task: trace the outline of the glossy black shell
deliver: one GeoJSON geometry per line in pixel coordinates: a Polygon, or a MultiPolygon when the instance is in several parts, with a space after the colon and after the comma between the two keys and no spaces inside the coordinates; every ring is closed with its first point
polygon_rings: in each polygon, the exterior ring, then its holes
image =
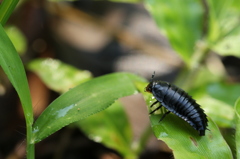
{"type": "Polygon", "coordinates": [[[206,114],[205,114],[203,109],[201,109],[199,104],[196,103],[194,99],[181,89],[167,82],[159,81],[151,81],[146,88],[146,91],[152,93],[153,95],[160,104],[166,108],[166,109],[175,114],[190,124],[195,130],[199,131],[199,136],[204,136],[208,125],[207,122],[208,122],[206,114]]]}

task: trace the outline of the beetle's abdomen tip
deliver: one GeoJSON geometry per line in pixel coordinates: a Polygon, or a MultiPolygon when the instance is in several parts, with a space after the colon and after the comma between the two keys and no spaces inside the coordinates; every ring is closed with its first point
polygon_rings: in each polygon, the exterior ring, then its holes
{"type": "Polygon", "coordinates": [[[205,130],[199,130],[199,135],[201,136],[205,136],[205,130]]]}

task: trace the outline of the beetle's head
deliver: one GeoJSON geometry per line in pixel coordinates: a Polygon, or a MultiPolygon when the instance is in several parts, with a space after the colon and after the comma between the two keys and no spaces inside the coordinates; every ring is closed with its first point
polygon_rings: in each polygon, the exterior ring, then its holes
{"type": "Polygon", "coordinates": [[[145,89],[145,93],[146,92],[152,93],[152,90],[153,82],[150,82],[145,89]]]}
{"type": "Polygon", "coordinates": [[[155,74],[155,70],[152,75],[151,81],[150,82],[145,89],[145,92],[153,93],[152,92],[153,81],[155,74]]]}

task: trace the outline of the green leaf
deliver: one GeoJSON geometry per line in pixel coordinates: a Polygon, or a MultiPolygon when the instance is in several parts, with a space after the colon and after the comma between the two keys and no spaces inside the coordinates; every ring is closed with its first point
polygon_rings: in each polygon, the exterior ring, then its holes
{"type": "Polygon", "coordinates": [[[18,53],[21,55],[25,53],[27,48],[26,39],[19,29],[17,27],[13,26],[8,26],[10,27],[6,27],[5,29],[8,36],[11,40],[18,53]]]}
{"type": "Polygon", "coordinates": [[[196,98],[197,101],[205,111],[208,116],[210,116],[219,127],[224,127],[233,128],[235,124],[234,123],[234,111],[233,106],[229,105],[222,101],[214,98],[208,95],[205,95],[200,98],[196,98]]]}
{"type": "Polygon", "coordinates": [[[0,23],[3,27],[12,13],[16,6],[19,1],[20,0],[3,0],[1,4],[0,5],[0,23]]]}
{"type": "Polygon", "coordinates": [[[202,34],[202,16],[203,14],[202,7],[199,0],[187,0],[183,1],[175,0],[146,0],[146,7],[150,12],[161,31],[166,35],[170,42],[172,46],[179,54],[186,63],[189,64],[192,56],[194,52],[194,48],[197,41],[201,38],[202,34]]]}
{"type": "Polygon", "coordinates": [[[112,106],[105,110],[78,122],[78,124],[83,131],[92,139],[97,142],[103,143],[106,146],[115,150],[116,150],[124,156],[129,158],[129,156],[134,156],[134,153],[132,149],[132,133],[131,128],[124,110],[120,102],[115,102],[112,106]]]}
{"type": "Polygon", "coordinates": [[[161,118],[162,114],[160,115],[151,115],[150,118],[152,127],[155,135],[159,140],[163,140],[169,147],[169,148],[173,150],[174,158],[178,159],[187,158],[192,158],[203,159],[207,158],[209,159],[224,158],[229,159],[233,158],[231,151],[229,147],[223,138],[216,124],[209,118],[209,127],[210,131],[206,131],[206,135],[201,137],[191,126],[181,119],[175,115],[169,114],[163,121],[159,123],[159,119],[161,118]]]}
{"type": "MultiPolygon", "coordinates": [[[[107,146],[116,150],[125,156],[133,156],[134,154],[131,148],[132,134],[130,126],[125,113],[119,102],[115,102],[112,106],[105,110],[87,118],[76,123],[85,133],[87,135],[94,140],[102,143],[107,146]]],[[[28,68],[32,71],[38,74],[41,79],[52,89],[58,92],[65,92],[71,88],[77,85],[86,81],[86,80],[90,80],[91,76],[90,72],[86,71],[81,71],[69,65],[65,64],[60,61],[52,59],[39,59],[32,61],[28,64],[28,68]]]]}
{"type": "Polygon", "coordinates": [[[61,128],[73,122],[83,119],[87,117],[103,110],[110,106],[116,100],[119,98],[137,93],[137,91],[133,83],[135,81],[144,81],[144,79],[129,73],[115,73],[99,77],[79,85],[71,89],[67,92],[63,94],[49,105],[47,109],[41,114],[34,124],[33,132],[34,134],[34,142],[36,143],[40,141],[61,128]]]}
{"type": "Polygon", "coordinates": [[[208,1],[209,9],[209,24],[208,41],[212,47],[212,49],[221,55],[234,55],[240,57],[239,49],[239,45],[240,40],[239,35],[240,37],[240,24],[239,20],[240,14],[240,6],[238,0],[227,0],[229,1],[221,0],[210,0],[208,1]]]}
{"type": "Polygon", "coordinates": [[[240,51],[239,53],[240,48],[240,44],[239,46],[240,40],[240,29],[239,32],[233,35],[225,37],[225,38],[217,43],[213,48],[213,50],[217,52],[219,55],[226,56],[231,56],[229,55],[240,57],[240,51]]]}
{"type": "Polygon", "coordinates": [[[31,125],[33,122],[33,117],[32,104],[29,89],[27,80],[23,64],[17,52],[12,43],[5,32],[1,24],[0,25],[0,36],[1,34],[0,43],[0,64],[2,68],[7,75],[13,86],[16,90],[20,98],[24,113],[25,117],[27,123],[31,125]]]}
{"type": "Polygon", "coordinates": [[[208,38],[209,42],[214,43],[216,42],[225,36],[237,27],[239,27],[239,22],[238,20],[240,11],[239,10],[239,6],[238,8],[234,8],[236,7],[233,2],[235,1],[233,0],[227,0],[229,1],[221,0],[210,0],[208,1],[209,11],[209,31],[208,38]]]}
{"type": "Polygon", "coordinates": [[[223,83],[216,83],[210,84],[207,86],[207,90],[208,94],[214,98],[224,102],[228,104],[233,107],[235,102],[238,98],[240,93],[240,84],[235,84],[225,83],[221,82],[223,83]]]}
{"type": "Polygon", "coordinates": [[[235,136],[236,148],[236,153],[237,159],[240,159],[240,99],[239,97],[235,104],[236,118],[236,132],[235,136]]]}
{"type": "Polygon", "coordinates": [[[197,101],[204,109],[208,115],[209,116],[216,122],[218,126],[222,127],[233,128],[235,123],[234,122],[234,107],[233,109],[234,104],[238,97],[240,93],[240,85],[238,84],[231,84],[224,82],[216,82],[214,83],[201,85],[200,84],[198,89],[191,90],[190,95],[192,95],[197,101]]]}
{"type": "Polygon", "coordinates": [[[48,58],[46,59],[38,59],[31,61],[28,65],[28,69],[36,73],[44,82],[48,87],[57,92],[61,92],[61,93],[65,92],[79,84],[83,83],[91,79],[92,77],[91,73],[88,71],[84,70],[80,70],[70,65],[62,63],[61,61],[48,58]]]}

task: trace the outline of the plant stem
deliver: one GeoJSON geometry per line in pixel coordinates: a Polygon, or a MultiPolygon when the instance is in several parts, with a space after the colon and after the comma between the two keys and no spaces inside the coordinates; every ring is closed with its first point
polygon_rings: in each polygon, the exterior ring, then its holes
{"type": "Polygon", "coordinates": [[[32,123],[30,123],[26,122],[27,126],[27,144],[26,148],[27,152],[27,159],[34,159],[35,156],[34,143],[32,140],[32,134],[33,136],[32,129],[32,123]]]}
{"type": "Polygon", "coordinates": [[[0,6],[0,22],[2,25],[3,27],[7,21],[12,13],[16,6],[19,1],[20,0],[3,0],[3,1],[0,6]]]}

